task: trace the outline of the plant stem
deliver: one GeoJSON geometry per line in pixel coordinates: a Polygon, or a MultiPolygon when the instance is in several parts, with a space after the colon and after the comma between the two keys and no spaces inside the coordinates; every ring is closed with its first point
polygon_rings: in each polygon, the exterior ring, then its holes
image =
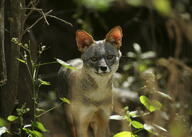
{"type": "Polygon", "coordinates": [[[49,112],[63,104],[65,102],[61,102],[60,104],[56,106],[51,108],[44,112],[36,116],[37,118],[40,117],[45,114],[49,112]]]}

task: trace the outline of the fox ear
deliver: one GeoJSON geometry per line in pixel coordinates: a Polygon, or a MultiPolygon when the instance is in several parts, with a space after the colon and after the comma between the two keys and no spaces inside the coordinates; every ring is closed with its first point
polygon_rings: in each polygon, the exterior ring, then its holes
{"type": "Polygon", "coordinates": [[[113,28],[107,33],[106,37],[106,41],[112,44],[117,48],[119,49],[121,47],[122,41],[122,36],[123,36],[121,27],[119,26],[117,26],[113,28]]]}
{"type": "Polygon", "coordinates": [[[94,41],[93,37],[89,34],[86,32],[82,30],[77,30],[76,33],[76,40],[78,48],[80,52],[84,52],[94,41]]]}

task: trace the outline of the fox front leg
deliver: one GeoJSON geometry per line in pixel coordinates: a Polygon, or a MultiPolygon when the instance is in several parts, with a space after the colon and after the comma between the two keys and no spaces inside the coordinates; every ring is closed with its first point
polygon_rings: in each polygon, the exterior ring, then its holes
{"type": "Polygon", "coordinates": [[[107,116],[104,112],[100,111],[94,115],[94,122],[91,123],[91,126],[93,130],[94,136],[95,137],[108,137],[109,133],[108,124],[109,120],[108,119],[108,114],[107,116]]]}
{"type": "Polygon", "coordinates": [[[72,114],[73,112],[73,120],[75,129],[76,135],[75,137],[89,137],[88,133],[88,129],[90,124],[90,122],[93,116],[93,110],[89,109],[90,108],[86,106],[76,105],[77,106],[73,109],[72,114]]]}

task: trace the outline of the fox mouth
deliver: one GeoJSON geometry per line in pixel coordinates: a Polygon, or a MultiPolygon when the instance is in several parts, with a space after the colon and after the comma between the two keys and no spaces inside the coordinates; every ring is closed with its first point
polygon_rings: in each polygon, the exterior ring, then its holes
{"type": "Polygon", "coordinates": [[[109,74],[111,72],[94,72],[98,75],[103,76],[109,74]]]}

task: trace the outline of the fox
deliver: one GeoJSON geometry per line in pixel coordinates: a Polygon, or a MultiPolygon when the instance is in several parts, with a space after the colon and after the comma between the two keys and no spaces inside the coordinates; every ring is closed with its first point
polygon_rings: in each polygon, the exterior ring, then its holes
{"type": "Polygon", "coordinates": [[[70,104],[64,104],[64,116],[66,120],[65,123],[67,123],[65,128],[66,130],[67,137],[105,137],[109,136],[109,118],[112,112],[113,104],[113,75],[118,69],[119,65],[119,61],[121,57],[121,53],[120,48],[122,44],[122,36],[123,38],[122,29],[119,25],[111,29],[106,35],[104,39],[96,41],[89,33],[83,30],[76,30],[76,42],[78,49],[81,53],[81,58],[68,61],[70,65],[76,68],[76,70],[61,67],[58,72],[58,83],[57,92],[59,97],[64,97],[70,99],[70,104]]]}

